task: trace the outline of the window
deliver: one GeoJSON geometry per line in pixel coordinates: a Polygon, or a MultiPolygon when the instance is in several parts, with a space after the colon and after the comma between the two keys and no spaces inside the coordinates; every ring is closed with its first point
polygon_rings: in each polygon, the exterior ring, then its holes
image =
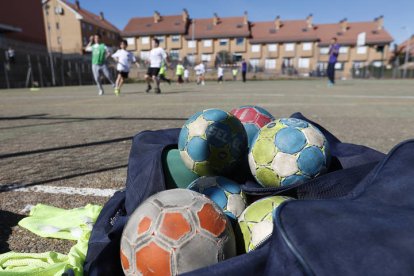
{"type": "Polygon", "coordinates": [[[239,46],[244,44],[244,38],[236,38],[236,45],[238,45],[239,46]]]}
{"type": "Polygon", "coordinates": [[[193,65],[195,64],[195,56],[193,55],[187,55],[186,58],[189,63],[193,65]]]}
{"type": "Polygon", "coordinates": [[[305,51],[311,51],[312,49],[312,43],[308,42],[307,43],[303,43],[302,46],[302,50],[305,51]]]}
{"type": "Polygon", "coordinates": [[[365,67],[365,62],[364,62],[357,61],[353,62],[353,68],[356,69],[365,67]]]}
{"type": "Polygon", "coordinates": [[[179,50],[170,50],[170,56],[171,60],[177,60],[181,59],[179,57],[179,50]]]}
{"type": "Polygon", "coordinates": [[[180,36],[178,35],[173,35],[171,38],[172,42],[176,42],[175,43],[180,41],[180,36]]]}
{"type": "Polygon", "coordinates": [[[227,46],[228,44],[228,39],[220,39],[219,41],[219,45],[222,46],[227,46]]]}
{"type": "Polygon", "coordinates": [[[130,38],[126,38],[127,43],[133,47],[135,47],[135,37],[128,37],[130,38]]]}
{"type": "Polygon", "coordinates": [[[252,67],[255,68],[259,66],[259,59],[250,59],[249,62],[252,67]]]}
{"type": "Polygon", "coordinates": [[[212,47],[212,40],[203,40],[203,46],[206,47],[212,47]]]}
{"type": "Polygon", "coordinates": [[[59,22],[56,22],[56,29],[59,30],[60,29],[60,25],[59,22]]]}
{"type": "Polygon", "coordinates": [[[257,53],[260,52],[261,48],[260,45],[251,45],[251,52],[257,53]]]}
{"type": "Polygon", "coordinates": [[[57,42],[60,46],[61,42],[61,38],[59,35],[57,38],[57,42]]]}
{"type": "Polygon", "coordinates": [[[92,25],[88,25],[89,31],[93,31],[93,26],[92,25]]]}
{"type": "Polygon", "coordinates": [[[320,54],[325,55],[329,54],[329,47],[321,47],[320,50],[320,54]]]}
{"type": "Polygon", "coordinates": [[[268,51],[271,52],[276,52],[277,50],[277,44],[268,44],[268,51]]]}
{"type": "Polygon", "coordinates": [[[86,29],[86,24],[83,22],[81,23],[82,29],[86,29]]]}
{"type": "Polygon", "coordinates": [[[201,56],[201,60],[204,61],[209,61],[207,62],[211,61],[211,55],[209,54],[202,54],[201,56]]]}
{"type": "Polygon", "coordinates": [[[196,48],[196,41],[192,40],[190,41],[188,41],[188,48],[196,48]]]}
{"type": "Polygon", "coordinates": [[[367,52],[367,47],[365,46],[358,46],[357,49],[357,54],[366,54],[367,52]]]}
{"type": "Polygon", "coordinates": [[[383,66],[383,62],[381,61],[376,60],[378,61],[373,61],[372,64],[373,66],[378,68],[383,66]]]}
{"type": "Polygon", "coordinates": [[[83,36],[83,40],[82,38],[83,42],[83,45],[86,46],[87,45],[89,40],[88,41],[87,37],[83,36]]]}
{"type": "Polygon", "coordinates": [[[155,36],[155,38],[159,40],[160,44],[163,43],[164,43],[165,39],[165,36],[155,36]]]}
{"type": "Polygon", "coordinates": [[[276,59],[266,59],[265,62],[265,69],[275,69],[276,67],[276,59]]]}
{"type": "Polygon", "coordinates": [[[299,58],[298,63],[298,67],[301,68],[309,68],[310,66],[310,59],[308,58],[299,58]]]}
{"type": "Polygon", "coordinates": [[[339,53],[342,54],[347,54],[349,49],[349,47],[345,46],[341,46],[339,50],[339,53]]]}
{"type": "Polygon", "coordinates": [[[344,64],[343,63],[337,62],[335,65],[335,69],[341,71],[343,71],[344,68],[344,64]]]}
{"type": "Polygon", "coordinates": [[[150,41],[148,36],[144,37],[141,37],[141,44],[146,45],[144,44],[149,44],[149,40],[150,41]]]}
{"type": "Polygon", "coordinates": [[[238,62],[242,61],[243,57],[243,55],[239,53],[233,53],[233,62],[238,62]]]}
{"type": "Polygon", "coordinates": [[[143,60],[147,60],[149,59],[150,51],[141,51],[140,54],[140,58],[143,60]]]}
{"type": "Polygon", "coordinates": [[[290,51],[294,51],[295,49],[295,44],[293,43],[286,43],[285,46],[285,51],[289,52],[290,51]]]}

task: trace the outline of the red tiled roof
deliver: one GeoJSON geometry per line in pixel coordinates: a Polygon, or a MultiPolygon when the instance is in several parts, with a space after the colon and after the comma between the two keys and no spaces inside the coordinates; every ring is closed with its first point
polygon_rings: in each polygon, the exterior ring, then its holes
{"type": "Polygon", "coordinates": [[[317,34],[313,27],[309,28],[306,20],[281,20],[281,25],[278,31],[275,27],[275,21],[259,22],[254,22],[251,27],[252,38],[250,39],[250,43],[261,43],[284,42],[311,41],[317,41],[318,39],[317,34]]]}
{"type": "Polygon", "coordinates": [[[105,19],[101,19],[100,16],[86,10],[81,7],[81,9],[77,9],[76,4],[71,3],[66,0],[60,0],[74,10],[76,12],[80,14],[83,18],[82,20],[86,22],[110,31],[112,31],[116,33],[120,33],[120,30],[105,19]]]}
{"type": "Polygon", "coordinates": [[[404,42],[399,45],[398,46],[398,52],[404,52],[404,54],[407,50],[406,49],[408,45],[409,44],[410,48],[409,53],[412,55],[414,55],[414,35],[412,35],[410,39],[405,40],[404,42]],[[411,42],[409,43],[407,42],[411,42]]]}
{"type": "Polygon", "coordinates": [[[162,14],[159,22],[155,22],[153,17],[137,17],[130,19],[128,23],[125,27],[123,31],[123,36],[129,36],[133,35],[137,36],[148,35],[156,35],[179,34],[185,34],[186,32],[187,22],[184,21],[182,15],[178,15],[164,16],[162,14]]]}
{"type": "Polygon", "coordinates": [[[393,39],[389,33],[383,28],[378,30],[376,21],[370,22],[347,22],[347,29],[344,33],[341,27],[341,23],[333,24],[318,24],[316,27],[316,31],[320,41],[320,45],[326,45],[330,44],[330,40],[335,36],[338,40],[339,44],[351,45],[355,45],[357,41],[358,34],[365,32],[366,34],[366,44],[387,44],[393,41],[393,39]]]}
{"type": "Polygon", "coordinates": [[[198,19],[193,19],[189,26],[187,35],[185,39],[192,39],[192,35],[193,26],[194,24],[194,39],[220,38],[245,37],[249,37],[250,35],[249,24],[244,24],[244,17],[227,17],[223,18],[219,18],[218,22],[215,26],[213,23],[214,19],[212,18],[198,19]]]}

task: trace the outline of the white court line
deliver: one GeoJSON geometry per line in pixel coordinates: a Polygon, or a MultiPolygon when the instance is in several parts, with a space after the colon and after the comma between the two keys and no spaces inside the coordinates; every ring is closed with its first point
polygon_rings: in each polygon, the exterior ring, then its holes
{"type": "MultiPolygon", "coordinates": [[[[241,97],[245,98],[246,97],[258,96],[271,97],[308,97],[331,98],[347,98],[354,99],[352,98],[358,99],[362,98],[371,99],[405,99],[414,100],[414,95],[371,95],[361,94],[357,95],[341,94],[315,94],[311,93],[303,94],[304,93],[299,94],[291,93],[293,94],[271,93],[263,93],[259,92],[246,94],[233,94],[230,92],[227,94],[217,93],[217,90],[212,93],[206,94],[201,93],[184,95],[187,97],[228,97],[232,98],[241,97]]],[[[169,96],[175,96],[177,95],[169,94],[169,96]]],[[[164,94],[168,96],[168,91],[164,94]]]]}
{"type": "Polygon", "coordinates": [[[25,192],[34,192],[54,194],[80,195],[87,196],[110,197],[119,190],[115,189],[107,189],[85,188],[66,187],[52,186],[45,186],[35,186],[16,189],[12,191],[25,192]]]}

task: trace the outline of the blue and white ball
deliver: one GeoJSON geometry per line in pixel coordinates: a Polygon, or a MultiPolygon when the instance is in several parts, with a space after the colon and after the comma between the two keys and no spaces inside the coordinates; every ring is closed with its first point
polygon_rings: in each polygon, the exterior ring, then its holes
{"type": "Polygon", "coordinates": [[[178,148],[182,159],[185,165],[192,171],[201,176],[220,175],[229,173],[240,163],[247,153],[247,134],[241,122],[235,117],[229,113],[219,109],[208,109],[201,112],[198,112],[189,118],[182,128],[179,137],[178,148]]]}
{"type": "Polygon", "coordinates": [[[329,165],[330,159],[329,145],[324,135],[313,125],[303,120],[292,118],[285,118],[271,122],[263,127],[256,136],[248,155],[250,169],[257,181],[264,187],[275,187],[291,185],[301,183],[325,173],[329,165]]]}
{"type": "Polygon", "coordinates": [[[246,197],[239,184],[227,178],[220,176],[214,176],[212,177],[201,177],[193,181],[188,187],[188,189],[204,194],[218,205],[229,218],[233,219],[237,219],[245,209],[247,205],[246,201],[246,197]]]}

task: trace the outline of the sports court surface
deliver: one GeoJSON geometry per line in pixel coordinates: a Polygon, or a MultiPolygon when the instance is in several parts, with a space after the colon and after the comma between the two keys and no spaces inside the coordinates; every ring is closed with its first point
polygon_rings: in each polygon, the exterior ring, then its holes
{"type": "Polygon", "coordinates": [[[339,81],[336,87],[328,88],[325,81],[294,81],[226,82],[220,85],[209,81],[205,86],[197,86],[193,83],[180,86],[163,84],[161,95],[146,94],[144,84],[129,84],[124,87],[120,97],[115,97],[112,88],[107,85],[105,96],[97,96],[96,86],[52,88],[30,91],[26,89],[0,91],[0,254],[12,250],[20,252],[43,252],[52,250],[66,254],[73,243],[69,241],[41,239],[16,225],[27,213],[26,206],[42,203],[64,208],[80,207],[90,203],[103,205],[113,192],[124,187],[129,153],[132,136],[140,131],[181,127],[187,118],[197,111],[209,108],[218,108],[229,111],[238,106],[250,104],[262,106],[278,118],[290,116],[293,112],[301,112],[307,117],[323,126],[345,142],[365,145],[386,153],[397,143],[414,137],[414,81],[389,80],[379,81],[339,81]]]}

